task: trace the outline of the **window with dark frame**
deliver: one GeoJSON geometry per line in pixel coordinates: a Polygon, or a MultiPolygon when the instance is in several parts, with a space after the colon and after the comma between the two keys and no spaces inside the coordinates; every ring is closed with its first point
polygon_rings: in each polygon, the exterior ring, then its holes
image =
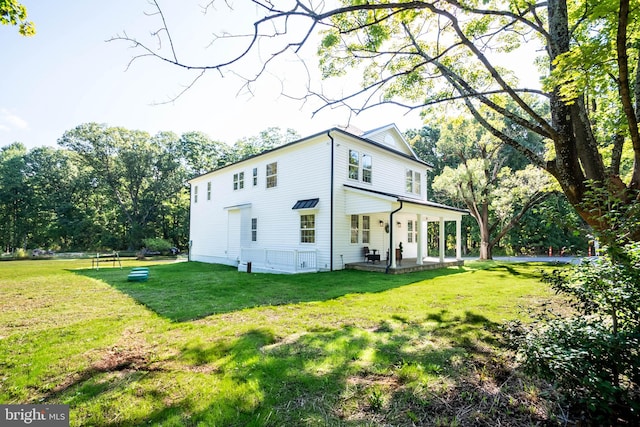
{"type": "Polygon", "coordinates": [[[210,181],[208,182],[207,183],[207,200],[211,200],[212,183],[210,181]]]}

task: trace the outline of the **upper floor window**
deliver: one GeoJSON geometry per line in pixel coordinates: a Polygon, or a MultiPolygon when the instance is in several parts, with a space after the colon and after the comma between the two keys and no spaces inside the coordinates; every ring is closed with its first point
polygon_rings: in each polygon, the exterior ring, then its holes
{"type": "Polygon", "coordinates": [[[410,170],[406,170],[406,192],[418,194],[421,194],[421,173],[416,171],[410,170]]]}
{"type": "Polygon", "coordinates": [[[258,168],[253,168],[253,185],[254,187],[258,185],[258,168]]]}
{"type": "Polygon", "coordinates": [[[359,162],[360,164],[359,152],[354,150],[349,150],[349,158],[348,175],[350,179],[359,180],[359,162]]]}
{"type": "Polygon", "coordinates": [[[211,200],[212,184],[210,181],[207,184],[207,200],[211,200]]]}
{"type": "Polygon", "coordinates": [[[194,188],[194,203],[197,203],[198,201],[198,188],[197,184],[194,188]]]}
{"type": "Polygon", "coordinates": [[[372,183],[372,159],[371,155],[365,154],[361,154],[355,150],[349,150],[349,154],[348,175],[349,179],[358,180],[368,183],[372,183]]]}
{"type": "Polygon", "coordinates": [[[315,214],[309,214],[305,215],[300,215],[300,243],[315,243],[315,214]]]}
{"type": "Polygon", "coordinates": [[[372,159],[370,155],[364,154],[362,156],[362,181],[364,182],[371,183],[372,181],[372,159]]]}
{"type": "Polygon", "coordinates": [[[240,172],[233,175],[233,189],[236,190],[243,189],[244,187],[244,172],[240,172]]]}
{"type": "Polygon", "coordinates": [[[266,187],[269,188],[276,187],[277,185],[277,162],[275,162],[266,165],[266,187]]]}

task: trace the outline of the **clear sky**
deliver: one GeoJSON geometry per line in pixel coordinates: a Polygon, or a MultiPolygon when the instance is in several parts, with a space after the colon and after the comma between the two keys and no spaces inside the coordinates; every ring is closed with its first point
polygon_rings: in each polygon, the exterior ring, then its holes
{"type": "MultiPolygon", "coordinates": [[[[269,127],[291,128],[305,136],[336,126],[348,125],[349,113],[343,109],[326,110],[312,117],[313,105],[282,97],[281,81],[285,82],[287,93],[305,93],[306,70],[290,58],[283,61],[255,85],[253,94],[241,93],[242,81],[229,72],[224,77],[212,71],[175,102],[159,105],[179,93],[196,75],[148,58],[135,61],[127,70],[127,65],[136,52],[126,42],[106,41],[123,32],[156,45],[149,33],[160,27],[159,17],[145,15],[151,8],[146,0],[21,0],[36,26],[37,35],[30,38],[19,36],[16,27],[0,26],[0,148],[18,140],[29,147],[55,144],[65,131],[87,122],[94,122],[151,132],[172,131],[178,134],[189,131],[202,131],[214,139],[232,144],[240,138],[252,136],[269,127]]],[[[214,62],[237,50],[238,40],[208,46],[214,32],[237,32],[252,23],[251,13],[238,9],[230,14],[223,8],[203,14],[196,0],[163,1],[169,27],[174,31],[179,60],[201,64],[214,62]]],[[[423,123],[416,112],[406,116],[404,110],[390,107],[371,111],[351,119],[350,124],[365,131],[394,122],[402,130],[421,127],[423,123]]],[[[240,73],[254,69],[257,63],[250,60],[235,70],[240,73]]],[[[312,44],[306,53],[311,57],[317,47],[312,44]]]]}

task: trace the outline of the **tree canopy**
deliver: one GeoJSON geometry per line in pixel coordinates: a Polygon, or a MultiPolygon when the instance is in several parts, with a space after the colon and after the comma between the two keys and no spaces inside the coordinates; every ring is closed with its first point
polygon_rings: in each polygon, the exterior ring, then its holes
{"type": "MultiPolygon", "coordinates": [[[[492,135],[519,152],[532,164],[549,172],[557,181],[570,202],[584,219],[598,231],[613,227],[602,213],[605,206],[589,205],[586,196],[593,186],[606,190],[609,195],[627,203],[637,203],[640,192],[640,134],[638,128],[640,105],[640,6],[627,0],[550,0],[538,3],[528,0],[491,0],[387,1],[342,0],[338,5],[300,0],[278,4],[254,0],[253,4],[258,12],[251,34],[217,34],[212,46],[224,39],[245,37],[246,44],[238,48],[232,59],[203,65],[178,61],[178,47],[170,43],[168,50],[157,50],[129,35],[114,37],[132,42],[141,51],[138,57],[149,56],[198,72],[196,80],[209,71],[224,72],[252,52],[259,52],[265,59],[256,71],[256,76],[267,72],[270,62],[285,52],[299,52],[321,32],[317,53],[323,78],[348,77],[360,72],[360,85],[349,92],[332,97],[310,86],[308,95],[323,100],[325,107],[345,106],[356,113],[381,104],[390,103],[427,112],[430,106],[446,103],[462,104],[492,135]],[[501,57],[513,62],[523,60],[520,49],[531,43],[541,48],[529,54],[543,84],[522,82],[496,58],[501,57]],[[519,132],[533,132],[548,142],[548,150],[542,154],[532,150],[512,135],[519,132]],[[498,114],[511,123],[511,133],[497,127],[490,118],[498,114]],[[624,162],[622,153],[628,153],[631,160],[624,162]]],[[[640,228],[619,231],[633,241],[640,239],[640,228]]],[[[171,39],[172,29],[163,25],[163,30],[154,34],[171,39]]],[[[155,3],[159,17],[164,18],[161,8],[155,3]]],[[[211,1],[206,10],[215,14],[211,1]]]]}

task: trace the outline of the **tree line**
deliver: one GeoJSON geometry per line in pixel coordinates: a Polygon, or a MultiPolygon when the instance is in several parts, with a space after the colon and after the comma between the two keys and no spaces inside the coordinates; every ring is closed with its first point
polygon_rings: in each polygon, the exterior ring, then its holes
{"type": "Polygon", "coordinates": [[[145,238],[159,238],[167,240],[180,248],[187,248],[189,231],[189,189],[185,182],[190,178],[298,138],[294,131],[270,128],[255,136],[241,139],[232,146],[212,139],[202,132],[188,132],[179,136],[172,132],[160,132],[156,134],[88,122],[66,132],[58,141],[58,147],[39,147],[28,150],[23,143],[15,142],[0,149],[0,242],[5,253],[20,249],[44,248],[59,251],[72,251],[121,249],[138,250],[145,238]]]}

